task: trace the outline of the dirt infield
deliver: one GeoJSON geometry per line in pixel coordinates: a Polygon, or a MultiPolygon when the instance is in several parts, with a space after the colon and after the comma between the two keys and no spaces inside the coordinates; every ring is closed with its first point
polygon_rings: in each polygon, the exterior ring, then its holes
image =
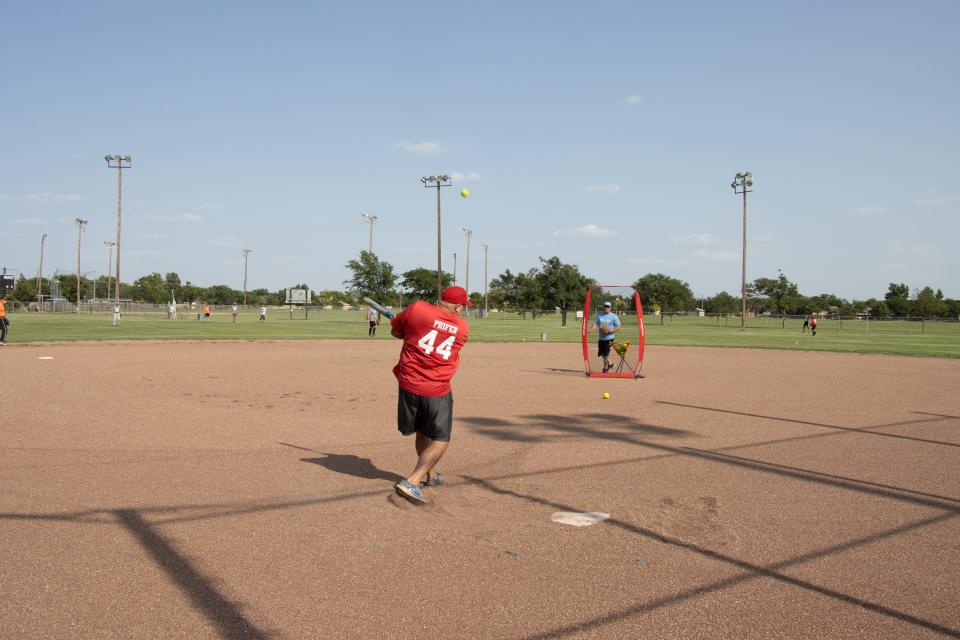
{"type": "Polygon", "coordinates": [[[866,638],[960,638],[960,361],[728,349],[648,348],[645,380],[589,380],[582,375],[578,344],[468,344],[457,379],[454,436],[442,468],[449,485],[427,491],[433,503],[418,508],[394,496],[390,485],[413,468],[413,444],[395,431],[396,384],[390,372],[400,345],[386,340],[282,343],[95,343],[6,347],[0,354],[5,383],[0,447],[0,637],[5,638],[866,638]],[[585,528],[551,521],[562,511],[607,513],[610,519],[585,528]]]}

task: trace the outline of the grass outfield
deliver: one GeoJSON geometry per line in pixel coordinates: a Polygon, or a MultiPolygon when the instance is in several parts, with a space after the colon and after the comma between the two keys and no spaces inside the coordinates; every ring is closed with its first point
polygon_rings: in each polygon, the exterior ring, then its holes
{"type": "MultiPolygon", "coordinates": [[[[785,349],[960,358],[960,323],[954,322],[820,320],[817,337],[802,333],[800,320],[781,321],[775,318],[750,318],[748,331],[740,331],[738,318],[657,317],[646,317],[647,345],[664,345],[785,349]]],[[[111,326],[111,315],[58,313],[20,313],[12,315],[8,343],[92,340],[262,340],[367,339],[367,324],[363,312],[315,311],[305,320],[301,311],[291,316],[286,310],[271,310],[265,323],[259,322],[255,313],[242,313],[234,324],[228,314],[215,314],[210,321],[198,321],[195,316],[180,315],[174,322],[154,314],[125,314],[119,327],[111,326]]],[[[580,342],[579,323],[571,313],[567,327],[561,327],[558,317],[551,314],[534,319],[510,313],[493,313],[485,320],[471,319],[471,340],[479,342],[538,342],[544,333],[548,342],[580,342]]],[[[380,326],[376,340],[390,340],[388,324],[380,326]]]]}

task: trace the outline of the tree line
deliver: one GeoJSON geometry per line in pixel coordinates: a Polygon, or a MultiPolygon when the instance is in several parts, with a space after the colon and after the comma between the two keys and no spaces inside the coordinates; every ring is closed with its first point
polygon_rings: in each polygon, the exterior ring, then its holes
{"type": "MultiPolygon", "coordinates": [[[[941,290],[926,286],[911,290],[906,283],[890,283],[883,297],[849,301],[834,294],[803,295],[796,284],[779,271],[776,278],[761,277],[747,284],[748,313],[796,315],[821,314],[876,317],[923,317],[960,318],[960,300],[946,298],[941,290]]],[[[540,259],[540,265],[518,274],[507,270],[490,281],[488,287],[488,303],[491,307],[530,311],[534,315],[543,310],[560,309],[565,323],[568,310],[582,309],[588,287],[598,281],[583,274],[576,265],[563,263],[557,256],[540,259]]],[[[357,258],[346,263],[354,277],[344,282],[350,294],[358,297],[367,296],[382,300],[434,299],[438,272],[423,268],[412,270],[397,277],[392,265],[365,251],[357,258]]],[[[631,283],[639,292],[646,312],[683,312],[701,309],[708,313],[739,314],[741,310],[741,297],[724,291],[709,297],[696,298],[688,282],[660,273],[647,273],[631,283]]],[[[470,300],[476,305],[483,305],[483,293],[470,291],[470,300]]],[[[443,272],[441,278],[444,288],[453,283],[453,275],[443,272]]]]}
{"type": "MultiPolygon", "coordinates": [[[[847,300],[833,294],[805,295],[781,271],[776,276],[758,278],[747,284],[748,312],[755,314],[804,315],[814,313],[884,317],[960,317],[960,300],[945,298],[941,290],[927,286],[911,289],[906,283],[891,283],[881,297],[862,300],[847,300]]],[[[582,309],[587,289],[597,281],[583,274],[577,265],[567,264],[555,256],[539,259],[540,265],[515,274],[508,269],[491,280],[488,286],[488,306],[538,314],[544,310],[560,309],[565,324],[568,311],[582,309]]],[[[390,263],[367,251],[361,251],[358,257],[345,264],[352,276],[343,282],[345,290],[313,291],[311,303],[317,305],[357,305],[363,296],[368,296],[389,306],[402,306],[416,300],[432,300],[436,297],[437,271],[421,267],[399,274],[390,263]]],[[[701,308],[707,313],[740,314],[741,296],[722,291],[710,297],[696,298],[688,282],[660,273],[647,273],[631,284],[639,290],[646,312],[685,312],[701,308]]],[[[207,302],[216,306],[243,302],[243,292],[222,284],[202,288],[182,279],[176,272],[162,274],[154,272],[129,283],[121,283],[121,299],[163,304],[170,302],[172,296],[179,302],[207,302]]],[[[106,275],[95,279],[80,278],[81,299],[113,299],[113,284],[106,275]]],[[[52,283],[57,283],[61,299],[76,301],[77,275],[65,273],[41,280],[43,295],[49,297],[52,283]]],[[[20,275],[10,296],[13,300],[28,304],[37,301],[37,279],[20,275]]],[[[247,291],[247,304],[281,305],[285,303],[285,290],[270,291],[262,288],[247,291]]],[[[441,287],[452,286],[455,277],[447,272],[440,272],[441,287]]],[[[473,305],[483,307],[483,292],[468,292],[473,305]]],[[[618,306],[629,308],[630,301],[620,300],[618,306]]],[[[311,289],[306,283],[291,288],[311,289]]]]}

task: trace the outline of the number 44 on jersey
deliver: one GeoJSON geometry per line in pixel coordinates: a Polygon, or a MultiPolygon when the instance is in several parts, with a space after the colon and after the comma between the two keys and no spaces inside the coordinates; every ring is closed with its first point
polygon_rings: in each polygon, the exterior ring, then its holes
{"type": "Polygon", "coordinates": [[[451,354],[451,350],[455,340],[455,336],[450,336],[438,345],[434,345],[439,332],[435,329],[422,336],[417,344],[423,351],[426,355],[430,355],[434,350],[445,360],[448,360],[451,354]]]}

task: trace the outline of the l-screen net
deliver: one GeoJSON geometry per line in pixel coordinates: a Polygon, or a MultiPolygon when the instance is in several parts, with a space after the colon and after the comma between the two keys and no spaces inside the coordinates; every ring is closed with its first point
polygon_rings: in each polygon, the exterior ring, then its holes
{"type": "Polygon", "coordinates": [[[645,346],[642,305],[638,291],[633,286],[601,285],[591,285],[587,293],[583,312],[582,343],[585,371],[590,377],[640,378],[645,346]],[[606,302],[610,304],[609,309],[605,306],[606,302]]]}

